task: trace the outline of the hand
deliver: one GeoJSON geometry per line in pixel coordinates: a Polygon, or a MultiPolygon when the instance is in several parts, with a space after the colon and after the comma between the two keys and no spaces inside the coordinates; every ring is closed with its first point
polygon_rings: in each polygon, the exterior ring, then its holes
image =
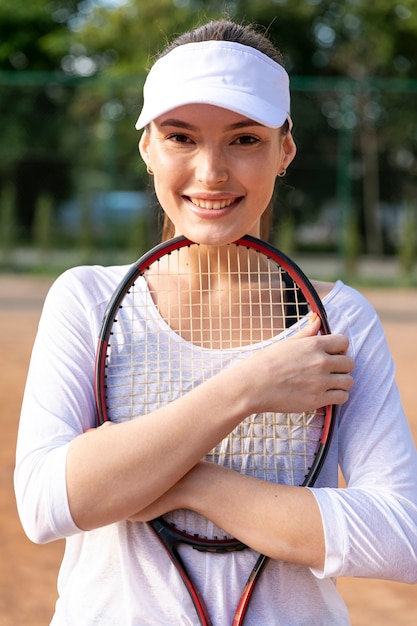
{"type": "Polygon", "coordinates": [[[353,382],[351,374],[355,363],[346,354],[349,344],[348,340],[343,334],[319,335],[320,321],[317,316],[312,318],[311,322],[291,339],[276,342],[255,354],[246,361],[238,366],[247,380],[247,390],[253,399],[251,412],[300,412],[314,410],[329,404],[341,404],[347,401],[353,382]]]}

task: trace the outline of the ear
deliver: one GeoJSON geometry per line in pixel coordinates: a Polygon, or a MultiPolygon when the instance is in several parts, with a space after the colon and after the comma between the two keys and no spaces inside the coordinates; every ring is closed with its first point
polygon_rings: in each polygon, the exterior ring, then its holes
{"type": "Polygon", "coordinates": [[[145,129],[140,139],[138,147],[142,158],[146,165],[148,166],[150,165],[149,144],[149,134],[147,130],[145,129]]]}
{"type": "Polygon", "coordinates": [[[297,150],[296,145],[292,136],[291,132],[287,132],[284,136],[282,140],[282,148],[283,152],[280,170],[278,174],[283,170],[287,169],[290,164],[293,160],[296,154],[297,150]]]}

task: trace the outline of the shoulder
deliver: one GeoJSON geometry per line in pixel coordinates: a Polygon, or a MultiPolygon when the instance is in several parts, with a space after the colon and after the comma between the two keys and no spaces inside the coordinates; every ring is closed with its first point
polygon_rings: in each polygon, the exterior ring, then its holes
{"type": "Polygon", "coordinates": [[[313,284],[324,304],[333,332],[350,333],[354,333],[369,332],[371,327],[376,327],[381,328],[380,322],[377,314],[371,303],[358,290],[347,285],[340,281],[333,283],[327,283],[314,281],[313,284]]]}
{"type": "Polygon", "coordinates": [[[69,269],[59,276],[53,284],[47,296],[46,303],[47,305],[52,303],[63,306],[70,303],[76,303],[85,308],[91,308],[99,304],[104,301],[107,302],[109,298],[130,267],[126,265],[120,266],[110,266],[108,267],[95,265],[93,266],[80,266],[69,269]]]}
{"type": "Polygon", "coordinates": [[[389,351],[384,330],[378,315],[371,303],[356,289],[344,284],[342,281],[338,281],[323,299],[330,327],[333,333],[346,335],[349,339],[351,355],[357,358],[362,354],[361,358],[368,362],[373,358],[384,359],[389,360],[389,351]]]}
{"type": "Polygon", "coordinates": [[[334,288],[336,283],[314,280],[310,281],[318,294],[321,300],[323,300],[334,288]]]}
{"type": "Polygon", "coordinates": [[[68,270],[61,274],[52,285],[45,300],[39,326],[39,330],[49,334],[54,328],[57,334],[77,332],[81,336],[88,336],[91,332],[95,337],[100,327],[106,307],[113,293],[130,266],[115,266],[111,267],[95,266],[80,266],[68,270]]]}

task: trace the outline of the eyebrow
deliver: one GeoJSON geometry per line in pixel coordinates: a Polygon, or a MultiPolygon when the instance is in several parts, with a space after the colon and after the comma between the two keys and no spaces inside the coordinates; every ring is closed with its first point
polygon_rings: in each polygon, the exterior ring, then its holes
{"type": "MultiPolygon", "coordinates": [[[[198,127],[185,121],[173,118],[169,118],[161,122],[160,127],[172,126],[192,131],[198,131],[198,127]]],[[[228,130],[235,130],[255,126],[263,126],[263,125],[255,121],[248,118],[232,124],[226,126],[225,129],[228,130]]]]}

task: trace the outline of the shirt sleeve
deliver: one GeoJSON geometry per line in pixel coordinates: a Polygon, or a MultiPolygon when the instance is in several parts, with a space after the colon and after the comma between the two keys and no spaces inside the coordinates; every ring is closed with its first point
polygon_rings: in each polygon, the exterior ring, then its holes
{"type": "Polygon", "coordinates": [[[68,504],[65,473],[67,452],[70,442],[88,428],[95,425],[95,410],[93,380],[97,330],[88,297],[92,300],[99,295],[88,291],[88,268],[79,268],[65,273],[53,285],[46,299],[32,353],[22,407],[18,436],[15,475],[15,491],[19,515],[23,526],[29,538],[35,542],[42,543],[69,536],[80,531],[72,520],[68,504]],[[87,288],[80,287],[84,281],[87,288]]]}
{"type": "Polygon", "coordinates": [[[339,489],[331,488],[312,489],[321,511],[326,541],[326,555],[324,571],[313,571],[319,577],[355,576],[388,579],[403,582],[417,582],[417,454],[395,380],[395,369],[381,324],[371,305],[354,291],[344,288],[349,295],[347,300],[341,299],[336,317],[344,322],[336,322],[334,332],[343,332],[349,336],[351,352],[355,362],[354,377],[355,383],[347,403],[339,408],[338,435],[339,464],[347,486],[339,489]]]}

